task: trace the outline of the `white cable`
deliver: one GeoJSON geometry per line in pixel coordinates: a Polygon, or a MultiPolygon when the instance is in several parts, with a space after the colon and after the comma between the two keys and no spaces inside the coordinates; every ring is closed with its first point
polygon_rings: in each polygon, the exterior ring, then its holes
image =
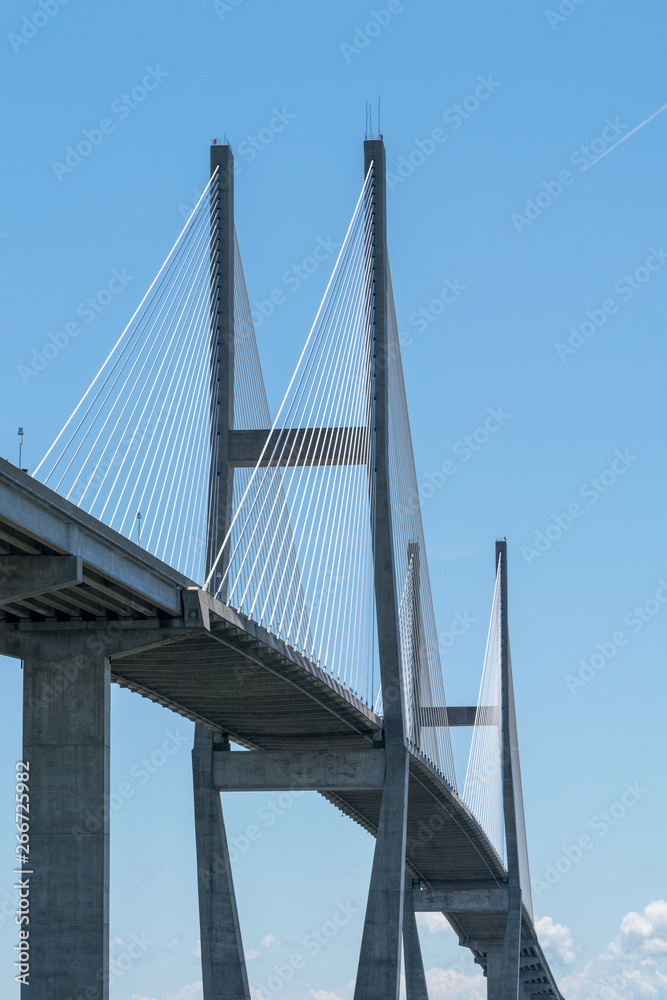
{"type": "MultiPolygon", "coordinates": [[[[125,338],[129,330],[133,328],[134,321],[140,313],[144,305],[149,298],[156,284],[160,281],[166,268],[185,234],[190,230],[191,223],[195,217],[203,200],[207,194],[213,181],[217,176],[217,167],[216,171],[209,181],[199,201],[175,242],[156,277],[141,301],[135,312],[109,354],[86,392],[38,466],[35,471],[35,475],[37,474],[65,432],[106,367],[125,338]]],[[[67,449],[78,429],[77,427],[61,454],[67,449]]],[[[54,469],[43,480],[47,482],[54,469]]]]}

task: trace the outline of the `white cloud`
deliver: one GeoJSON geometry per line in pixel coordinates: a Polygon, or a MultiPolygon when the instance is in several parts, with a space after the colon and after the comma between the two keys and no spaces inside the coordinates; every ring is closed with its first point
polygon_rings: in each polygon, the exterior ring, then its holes
{"type": "Polygon", "coordinates": [[[197,942],[193,949],[190,950],[189,954],[195,957],[201,957],[201,941],[197,941],[197,942]]]}
{"type": "Polygon", "coordinates": [[[656,955],[667,953],[667,902],[663,900],[653,900],[645,908],[642,915],[631,911],[624,917],[621,923],[621,934],[622,946],[626,949],[631,948],[646,954],[656,955]]]}
{"type": "Polygon", "coordinates": [[[244,953],[246,961],[252,962],[260,959],[262,954],[260,950],[256,948],[248,948],[244,953]]]}
{"type": "Polygon", "coordinates": [[[338,993],[322,990],[316,990],[310,989],[307,995],[307,1000],[342,1000],[338,993]]]}
{"type": "Polygon", "coordinates": [[[440,912],[421,912],[416,914],[416,918],[418,926],[428,931],[429,934],[444,933],[452,930],[445,917],[440,912]]]}
{"type": "Polygon", "coordinates": [[[641,913],[629,912],[622,919],[618,935],[603,950],[588,961],[581,972],[570,974],[560,984],[562,993],[570,1000],[630,1000],[634,998],[648,998],[652,1000],[667,1000],[667,976],[662,972],[657,960],[667,953],[667,903],[663,900],[652,900],[641,913]]]}
{"type": "Polygon", "coordinates": [[[272,946],[281,944],[274,934],[270,933],[263,938],[260,942],[260,947],[267,949],[272,946]]]}
{"type": "MultiPolygon", "coordinates": [[[[185,985],[176,993],[169,994],[161,999],[163,1000],[203,1000],[203,988],[201,982],[196,982],[191,984],[185,985]]],[[[154,998],[148,998],[138,994],[132,994],[131,1000],[154,1000],[154,998]]]]}
{"type": "Polygon", "coordinates": [[[436,968],[427,971],[426,975],[429,997],[433,1000],[471,1000],[486,1000],[486,981],[481,972],[477,975],[468,975],[455,970],[436,968]]]}
{"type": "Polygon", "coordinates": [[[166,1000],[203,1000],[203,987],[201,982],[196,982],[191,984],[185,985],[176,993],[167,995],[166,1000]]]}
{"type": "Polygon", "coordinates": [[[550,961],[555,960],[565,965],[571,965],[576,957],[573,940],[569,929],[565,926],[554,922],[551,917],[546,916],[536,919],[535,926],[539,941],[545,952],[546,956],[550,961]]]}
{"type": "Polygon", "coordinates": [[[117,934],[113,934],[110,939],[109,947],[111,960],[113,961],[114,957],[125,948],[125,941],[117,934]]]}
{"type": "MultiPolygon", "coordinates": [[[[653,900],[639,913],[633,911],[626,914],[621,921],[618,934],[601,952],[591,958],[580,972],[571,971],[558,981],[562,994],[570,1000],[667,1000],[667,977],[661,965],[667,955],[667,900],[653,900]]],[[[454,969],[431,968],[427,973],[429,996],[434,1000],[486,1000],[486,982],[482,975],[468,975],[454,969]]],[[[538,919],[535,924],[540,942],[549,960],[562,966],[571,966],[579,954],[569,929],[546,915],[538,919]]],[[[441,933],[450,928],[440,914],[422,913],[417,918],[419,926],[432,934],[441,933]]],[[[330,1000],[324,995],[321,1000],[330,1000]]],[[[309,1000],[320,1000],[314,996],[309,1000]]]]}

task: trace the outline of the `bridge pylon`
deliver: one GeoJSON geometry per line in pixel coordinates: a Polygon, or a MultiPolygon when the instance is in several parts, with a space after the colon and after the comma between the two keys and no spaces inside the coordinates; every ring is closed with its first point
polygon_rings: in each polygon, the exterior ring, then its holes
{"type": "Polygon", "coordinates": [[[518,1000],[521,990],[521,977],[520,973],[522,929],[523,890],[527,895],[525,902],[530,907],[530,889],[527,862],[519,756],[509,638],[507,541],[496,541],[496,571],[499,576],[500,596],[501,764],[502,795],[508,891],[507,920],[503,940],[498,948],[490,949],[487,967],[487,1000],[518,1000]],[[522,867],[526,873],[522,880],[522,867]]]}
{"type": "MultiPolygon", "coordinates": [[[[230,433],[234,426],[235,365],[234,309],[235,251],[234,207],[234,156],[229,144],[211,145],[210,167],[212,180],[211,189],[210,376],[210,457],[206,546],[206,574],[211,571],[232,519],[233,474],[229,453],[230,433]]],[[[197,722],[192,756],[203,994],[205,1000],[251,1000],[220,794],[213,783],[214,759],[220,752],[230,751],[229,739],[197,722]]],[[[221,560],[216,569],[221,576],[226,564],[221,560]]]]}
{"type": "Polygon", "coordinates": [[[401,646],[389,482],[389,287],[386,200],[386,156],[382,137],[364,141],[364,174],[371,174],[372,237],[368,251],[372,276],[368,307],[373,334],[373,371],[375,472],[371,507],[378,646],[383,699],[386,770],[354,997],[358,1000],[390,1000],[399,997],[404,908],[406,833],[408,801],[409,754],[406,742],[401,661],[401,646]]]}

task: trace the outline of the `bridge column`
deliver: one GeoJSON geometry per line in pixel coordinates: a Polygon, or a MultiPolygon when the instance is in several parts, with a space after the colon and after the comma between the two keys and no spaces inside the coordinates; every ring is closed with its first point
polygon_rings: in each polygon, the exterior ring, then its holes
{"type": "Polygon", "coordinates": [[[496,546],[496,568],[500,563],[500,595],[501,607],[500,630],[502,744],[502,786],[505,836],[508,876],[508,909],[505,935],[501,950],[493,953],[493,973],[487,984],[489,1000],[518,1000],[520,991],[520,964],[522,909],[522,896],[519,853],[520,849],[517,813],[520,804],[516,801],[514,764],[517,753],[513,720],[514,712],[509,639],[508,614],[507,541],[497,541],[496,546]]]}
{"type": "MultiPolygon", "coordinates": [[[[218,178],[212,197],[211,231],[212,237],[211,264],[211,390],[210,413],[211,453],[207,526],[206,573],[213,566],[232,519],[233,475],[229,452],[230,432],[234,425],[234,267],[235,245],[234,222],[234,159],[230,145],[211,146],[210,166],[211,174],[218,170],[218,178]]],[[[220,796],[213,779],[213,754],[219,750],[212,732],[196,724],[193,758],[194,802],[203,986],[203,1000],[250,1000],[248,982],[220,796]]],[[[227,554],[220,560],[211,588],[214,593],[227,565],[227,554]]]]}
{"type": "Polygon", "coordinates": [[[412,891],[413,881],[411,876],[406,872],[405,886],[403,932],[404,968],[407,1000],[428,1000],[428,993],[422,955],[415,914],[412,904],[412,891]]]}
{"type": "MultiPolygon", "coordinates": [[[[215,561],[232,519],[233,469],[230,464],[230,433],[234,425],[234,366],[235,348],[234,325],[234,267],[235,245],[234,210],[234,157],[230,146],[216,145],[211,147],[210,168],[211,176],[217,170],[218,176],[211,188],[211,234],[212,238],[210,311],[212,332],[210,356],[211,378],[210,421],[211,457],[208,490],[207,542],[206,569],[207,575],[215,561]]],[[[211,589],[215,593],[227,565],[226,556],[218,565],[211,589]]]]}
{"type": "Polygon", "coordinates": [[[386,771],[355,991],[355,1000],[398,1000],[400,982],[405,874],[405,860],[409,762],[403,719],[400,642],[389,487],[388,345],[388,274],[386,236],[386,170],[384,145],[381,139],[364,141],[365,176],[373,162],[373,239],[370,253],[373,283],[369,314],[372,318],[374,334],[374,361],[372,374],[374,387],[375,447],[373,545],[379,655],[383,700],[386,771]]]}
{"type": "Polygon", "coordinates": [[[29,891],[29,923],[21,926],[29,932],[29,985],[21,986],[23,1000],[63,1000],[84,997],[88,1000],[108,1000],[109,895],[110,663],[103,655],[93,655],[70,637],[44,644],[43,650],[24,659],[23,730],[23,762],[29,766],[29,864],[23,867],[32,873],[17,877],[29,891]]]}
{"type": "Polygon", "coordinates": [[[203,986],[204,1000],[250,1000],[250,995],[235,897],[229,853],[219,792],[215,788],[213,772],[213,753],[224,752],[222,748],[216,749],[215,737],[211,731],[198,724],[195,731],[195,743],[193,751],[193,769],[197,857],[203,986]]]}
{"type": "Polygon", "coordinates": [[[496,946],[487,948],[487,1000],[518,1000],[522,995],[520,971],[521,909],[513,901],[510,894],[510,906],[504,940],[496,946]]]}
{"type": "Polygon", "coordinates": [[[355,991],[354,1000],[391,1000],[398,997],[400,984],[402,929],[403,923],[408,772],[407,749],[388,746],[386,750],[386,776],[376,841],[355,991]]]}

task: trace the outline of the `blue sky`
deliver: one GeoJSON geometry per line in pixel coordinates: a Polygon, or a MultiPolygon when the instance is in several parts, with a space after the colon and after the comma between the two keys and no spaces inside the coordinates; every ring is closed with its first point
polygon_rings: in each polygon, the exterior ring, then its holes
{"type": "MultiPolygon", "coordinates": [[[[341,241],[361,186],[365,101],[380,94],[390,182],[389,245],[418,477],[424,487],[423,513],[438,628],[446,632],[458,612],[476,620],[444,654],[446,692],[452,705],[476,700],[492,594],[494,539],[508,536],[513,655],[530,861],[537,880],[585,835],[593,844],[562,878],[533,896],[542,934],[569,997],[603,996],[605,974],[623,998],[651,987],[663,998],[667,925],[665,898],[664,661],[667,609],[656,597],[667,575],[664,539],[664,317],[667,300],[667,224],[664,195],[665,114],[658,115],[596,163],[591,162],[665,104],[665,7],[655,0],[642,3],[538,0],[528,3],[336,0],[335,4],[257,1],[88,4],[8,0],[0,16],[0,70],[4,99],[0,257],[3,333],[0,454],[16,462],[18,424],[25,426],[24,464],[34,469],[124,327],[178,234],[187,208],[207,181],[210,139],[227,134],[242,168],[236,181],[236,221],[272,412],[279,404],[329,276],[327,262],[297,287],[282,280],[322,240],[341,241]],[[67,172],[54,165],[104,119],[97,146],[67,172]],[[503,425],[468,456],[465,441],[500,407],[503,425]],[[69,322],[81,331],[41,367],[42,350],[69,322]],[[91,320],[85,300],[104,301],[115,271],[126,278],[91,320]],[[457,471],[432,491],[427,484],[448,459],[457,471]],[[276,288],[285,294],[272,316],[261,317],[262,304],[276,288]],[[141,101],[123,99],[147,77],[152,87],[141,101]],[[619,807],[628,784],[637,791],[631,806],[619,807]]],[[[117,689],[113,696],[112,788],[129,779],[135,794],[112,816],[112,932],[118,957],[135,936],[151,944],[112,986],[113,1000],[198,1000],[199,968],[188,722],[117,689]],[[158,752],[170,731],[180,748],[143,781],[141,759],[158,752]]],[[[259,822],[263,835],[234,864],[251,981],[257,989],[295,949],[308,958],[303,972],[276,994],[285,1000],[345,1000],[355,972],[372,851],[371,838],[310,792],[272,808],[264,795],[224,799],[230,838],[259,822]],[[314,955],[300,942],[326,924],[342,904],[350,916],[336,937],[314,955]]],[[[0,898],[11,886],[12,779],[20,745],[20,670],[4,659],[4,695],[0,711],[0,898]]],[[[443,926],[433,921],[421,930],[433,996],[480,996],[479,972],[443,926]]],[[[11,951],[15,933],[0,904],[0,954],[3,995],[12,996],[11,951]]],[[[461,784],[465,747],[457,745],[461,784]]]]}

